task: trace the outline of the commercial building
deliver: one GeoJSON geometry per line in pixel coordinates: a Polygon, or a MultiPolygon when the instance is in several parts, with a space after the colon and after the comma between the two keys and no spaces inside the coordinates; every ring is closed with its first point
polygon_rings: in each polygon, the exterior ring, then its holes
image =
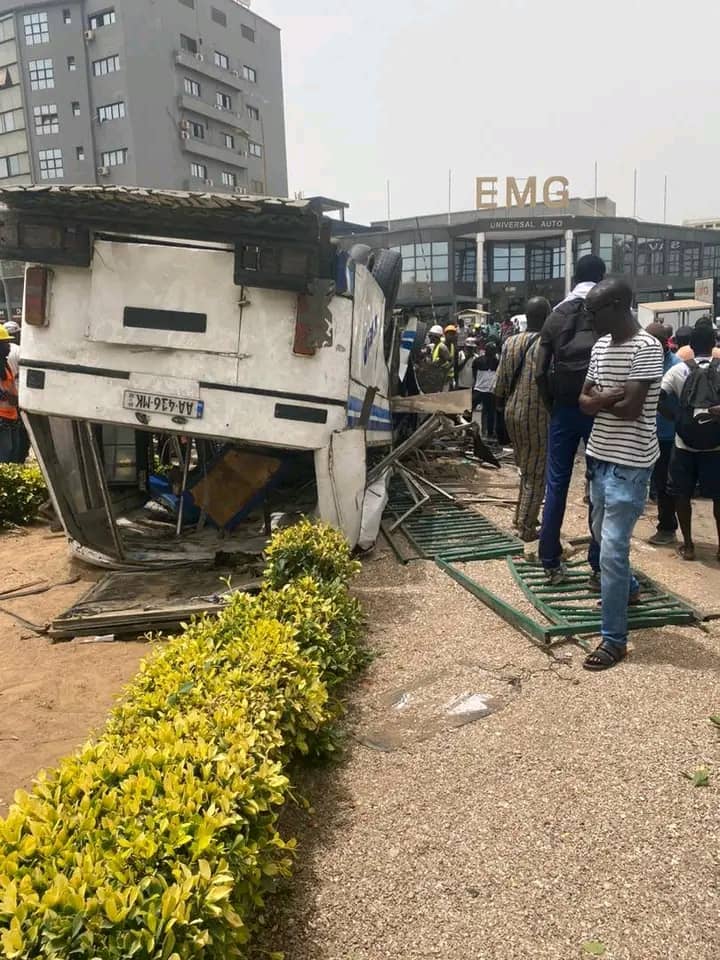
{"type": "Polygon", "coordinates": [[[287,196],[287,173],[280,37],[279,29],[251,11],[246,0],[43,0],[4,0],[0,14],[0,186],[29,183],[118,184],[287,196]]]}
{"type": "MultiPolygon", "coordinates": [[[[610,275],[624,276],[633,287],[638,302],[693,297],[696,279],[715,278],[716,314],[720,272],[720,230],[652,223],[617,216],[614,202],[607,198],[590,199],[569,198],[562,207],[541,204],[451,213],[372,223],[372,233],[357,234],[357,242],[393,247],[403,254],[403,271],[399,303],[441,323],[463,309],[480,305],[502,316],[520,312],[529,296],[543,295],[556,304],[570,288],[575,265],[580,257],[591,252],[604,258],[610,275]]],[[[342,238],[343,246],[352,246],[353,238],[342,238]]]]}

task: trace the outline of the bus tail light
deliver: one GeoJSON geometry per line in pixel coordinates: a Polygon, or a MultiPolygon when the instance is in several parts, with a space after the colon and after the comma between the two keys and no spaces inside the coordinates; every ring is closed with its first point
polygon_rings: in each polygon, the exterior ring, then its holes
{"type": "Polygon", "coordinates": [[[35,326],[47,326],[49,321],[48,314],[49,297],[52,271],[44,267],[33,266],[26,268],[25,281],[23,322],[35,326]]]}

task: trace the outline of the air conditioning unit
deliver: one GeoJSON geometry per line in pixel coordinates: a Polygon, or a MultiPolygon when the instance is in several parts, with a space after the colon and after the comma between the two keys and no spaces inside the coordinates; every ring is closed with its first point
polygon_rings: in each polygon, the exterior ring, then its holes
{"type": "Polygon", "coordinates": [[[231,72],[234,77],[239,78],[240,78],[240,72],[237,70],[232,70],[231,72]]]}
{"type": "Polygon", "coordinates": [[[96,31],[93,29],[89,29],[84,31],[84,39],[87,41],[93,41],[96,36],[96,31]]]}
{"type": "Polygon", "coordinates": [[[201,53],[197,53],[196,52],[195,57],[199,62],[204,62],[205,56],[201,53]]]}
{"type": "Polygon", "coordinates": [[[189,131],[190,129],[190,123],[189,121],[184,119],[180,121],[180,129],[184,131],[189,131]]]}
{"type": "Polygon", "coordinates": [[[214,181],[211,179],[206,179],[204,182],[206,186],[213,187],[214,185],[214,181]]]}
{"type": "Polygon", "coordinates": [[[101,166],[97,168],[97,172],[98,176],[103,177],[110,175],[110,168],[106,166],[101,166]]]}
{"type": "Polygon", "coordinates": [[[180,136],[182,140],[189,140],[191,137],[190,132],[186,130],[181,130],[180,132],[180,136]]]}

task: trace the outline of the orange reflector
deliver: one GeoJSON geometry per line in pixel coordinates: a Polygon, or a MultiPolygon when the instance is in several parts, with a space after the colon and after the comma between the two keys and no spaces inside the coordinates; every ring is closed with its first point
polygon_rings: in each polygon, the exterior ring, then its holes
{"type": "Polygon", "coordinates": [[[46,268],[34,266],[27,268],[25,277],[24,314],[24,323],[36,326],[46,326],[48,322],[47,311],[48,299],[51,271],[46,268]]]}

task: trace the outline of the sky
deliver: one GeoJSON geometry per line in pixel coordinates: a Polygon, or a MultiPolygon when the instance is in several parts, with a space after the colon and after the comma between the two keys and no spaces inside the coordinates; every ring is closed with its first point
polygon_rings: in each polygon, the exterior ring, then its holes
{"type": "Polygon", "coordinates": [[[662,223],[664,178],[668,177],[668,222],[679,223],[685,218],[720,217],[720,73],[715,52],[720,26],[720,5],[714,0],[612,0],[587,5],[568,0],[334,0],[253,0],[253,10],[282,28],[290,190],[333,197],[350,203],[349,218],[360,223],[387,217],[387,183],[389,179],[392,218],[447,211],[449,170],[453,170],[452,209],[474,208],[474,183],[477,176],[515,177],[564,175],[569,179],[571,196],[594,196],[594,164],[598,162],[598,193],[616,200],[619,216],[633,214],[633,170],[638,169],[638,217],[662,223]]]}

